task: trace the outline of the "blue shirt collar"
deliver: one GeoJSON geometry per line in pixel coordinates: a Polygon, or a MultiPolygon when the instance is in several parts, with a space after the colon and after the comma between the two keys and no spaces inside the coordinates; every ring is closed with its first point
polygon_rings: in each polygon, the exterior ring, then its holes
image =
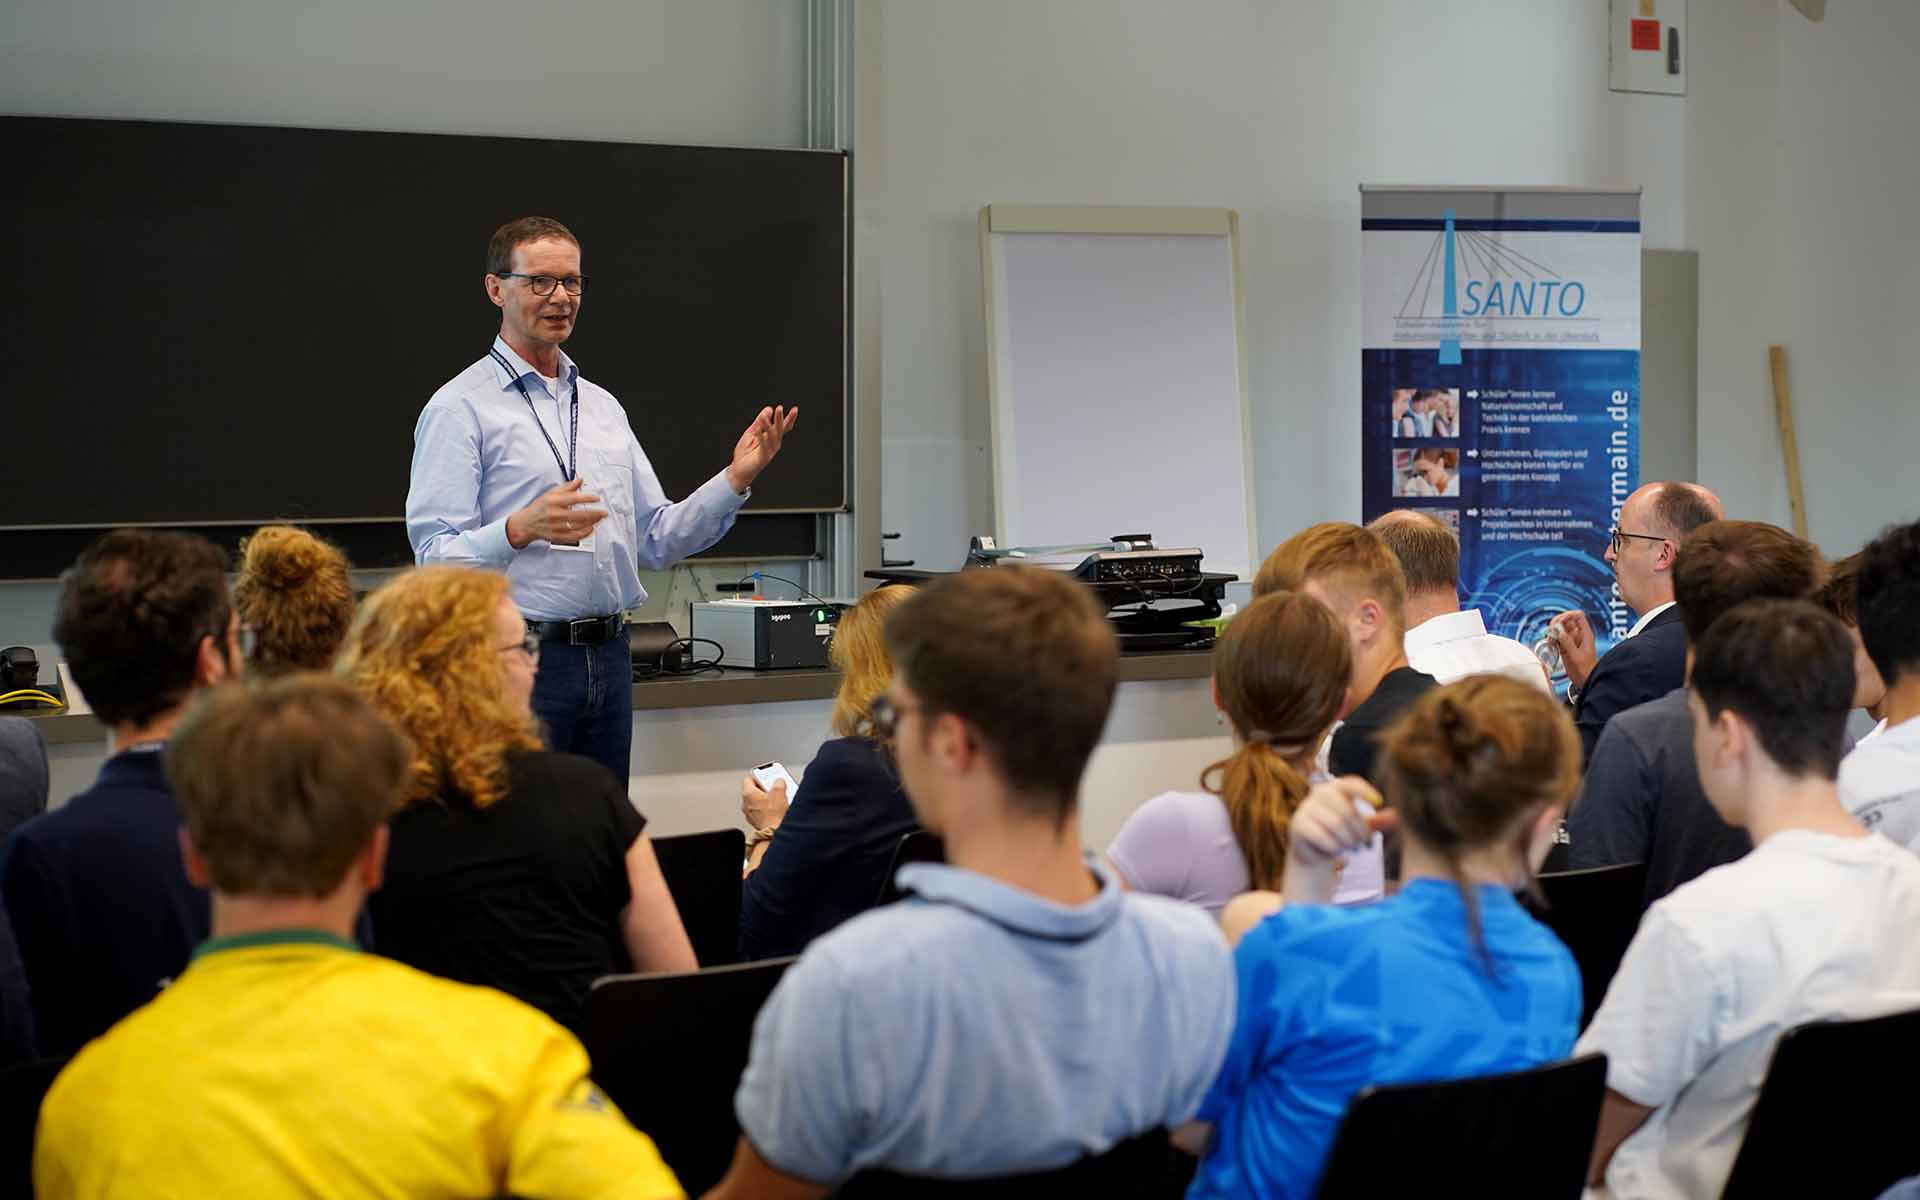
{"type": "MultiPolygon", "coordinates": [[[[510,375],[500,367],[499,361],[489,357],[502,390],[511,387],[516,380],[525,378],[530,375],[541,379],[539,372],[514,351],[500,336],[496,335],[492,347],[513,366],[517,374],[510,375]]],[[[577,386],[578,367],[562,348],[559,352],[560,376],[571,385],[577,386]]]]}
{"type": "Polygon", "coordinates": [[[1077,941],[1097,935],[1119,916],[1125,899],[1115,876],[1090,852],[1082,860],[1101,885],[1094,899],[1082,905],[1062,905],[973,871],[941,864],[913,864],[901,868],[896,877],[899,886],[926,901],[964,908],[1015,933],[1054,940],[1077,941]]]}

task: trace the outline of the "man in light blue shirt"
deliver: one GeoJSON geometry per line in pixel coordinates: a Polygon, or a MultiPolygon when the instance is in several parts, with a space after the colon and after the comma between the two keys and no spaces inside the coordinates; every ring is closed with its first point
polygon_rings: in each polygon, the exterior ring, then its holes
{"type": "Polygon", "coordinates": [[[1226,1052],[1234,1021],[1236,984],[1224,937],[1201,909],[1169,899],[1127,892],[1081,844],[1076,798],[1083,769],[1104,725],[1118,670],[1114,636],[1085,587],[1059,574],[1029,567],[1006,566],[954,575],[926,586],[891,615],[886,637],[898,674],[873,713],[876,732],[894,746],[904,787],[922,823],[944,837],[947,864],[904,867],[898,879],[913,897],[854,919],[814,942],[783,979],[756,1023],[750,1061],[735,1099],[743,1134],[732,1169],[712,1196],[818,1197],[866,1168],[919,1177],[964,1178],[1048,1171],[1193,1117],[1226,1052]]]}
{"type": "Polygon", "coordinates": [[[645,600],[639,569],[665,567],[713,545],[730,528],[754,481],[777,453],[798,409],[763,408],[735,446],[730,464],[684,500],[670,503],[618,400],[586,379],[559,346],[572,334],[585,289],[578,239],[557,220],[528,216],[501,226],[489,244],[485,290],[502,315],[500,331],[488,353],[435,392],[418,419],[405,520],[417,562],[464,565],[507,572],[516,602],[543,643],[532,704],[554,749],[594,757],[625,782],[631,770],[631,663],[622,614],[645,600]]]}

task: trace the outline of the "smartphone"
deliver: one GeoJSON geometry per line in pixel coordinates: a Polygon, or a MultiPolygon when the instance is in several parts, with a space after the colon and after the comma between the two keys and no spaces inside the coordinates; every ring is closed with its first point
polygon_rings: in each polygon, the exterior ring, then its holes
{"type": "Polygon", "coordinates": [[[797,792],[797,783],[783,765],[777,761],[770,761],[752,768],[751,774],[760,787],[770,792],[776,782],[785,782],[787,799],[791,802],[797,792]]]}

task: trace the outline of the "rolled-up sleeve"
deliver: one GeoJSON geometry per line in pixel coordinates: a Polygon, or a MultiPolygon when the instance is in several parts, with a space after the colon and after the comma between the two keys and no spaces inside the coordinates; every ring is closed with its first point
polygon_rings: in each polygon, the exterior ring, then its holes
{"type": "Polygon", "coordinates": [[[489,522],[483,521],[481,436],[477,421],[459,404],[437,400],[426,405],[416,426],[406,514],[407,532],[418,564],[447,564],[504,569],[516,554],[507,537],[505,517],[489,522]]]}
{"type": "Polygon", "coordinates": [[[680,502],[669,502],[655,472],[636,438],[629,441],[633,470],[638,534],[637,561],[643,567],[662,570],[711,547],[732,527],[751,490],[745,496],[734,491],[721,470],[680,502]]]}

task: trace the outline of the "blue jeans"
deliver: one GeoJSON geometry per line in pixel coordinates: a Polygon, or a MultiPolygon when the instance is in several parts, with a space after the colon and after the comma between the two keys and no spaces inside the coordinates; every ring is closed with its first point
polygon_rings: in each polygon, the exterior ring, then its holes
{"type": "Polygon", "coordinates": [[[627,635],[623,629],[620,636],[598,646],[578,646],[557,642],[542,642],[531,706],[543,726],[552,750],[583,755],[605,764],[624,789],[631,774],[632,706],[632,663],[627,635]]]}

